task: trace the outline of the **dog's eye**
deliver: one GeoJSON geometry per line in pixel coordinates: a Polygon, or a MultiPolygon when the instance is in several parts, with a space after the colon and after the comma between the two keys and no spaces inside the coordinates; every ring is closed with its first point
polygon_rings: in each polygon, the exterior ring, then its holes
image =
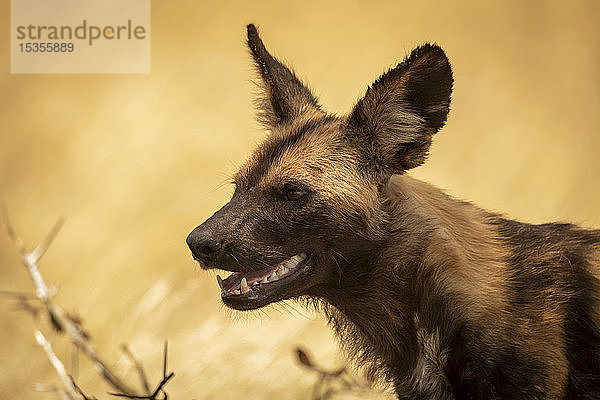
{"type": "Polygon", "coordinates": [[[304,190],[300,189],[289,189],[285,191],[285,196],[287,200],[292,201],[297,200],[306,195],[308,193],[304,190]]]}

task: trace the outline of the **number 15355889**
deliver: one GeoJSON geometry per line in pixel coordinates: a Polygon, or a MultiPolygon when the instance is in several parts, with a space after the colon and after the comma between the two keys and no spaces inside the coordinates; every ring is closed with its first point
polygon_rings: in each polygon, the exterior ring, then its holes
{"type": "Polygon", "coordinates": [[[46,43],[30,42],[25,43],[20,43],[19,46],[21,52],[33,53],[45,53],[43,52],[52,53],[61,53],[69,52],[69,53],[74,51],[74,43],[70,42],[56,42],[52,43],[50,42],[46,43]]]}

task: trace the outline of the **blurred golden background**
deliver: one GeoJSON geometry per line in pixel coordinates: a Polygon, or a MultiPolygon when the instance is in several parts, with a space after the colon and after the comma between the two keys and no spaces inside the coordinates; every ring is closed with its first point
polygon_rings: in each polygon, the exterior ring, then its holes
{"type": "MultiPolygon", "coordinates": [[[[214,274],[198,271],[185,245],[186,234],[228,200],[232,187],[224,184],[264,135],[253,118],[254,76],[245,46],[245,24],[257,23],[268,48],[291,65],[314,90],[327,110],[346,114],[370,83],[422,41],[435,41],[445,49],[453,65],[456,82],[447,126],[436,136],[429,161],[411,174],[482,206],[530,222],[564,220],[600,228],[600,3],[596,1],[458,1],[296,2],[238,1],[232,2],[152,1],[152,72],[148,75],[10,75],[9,70],[9,0],[0,5],[3,27],[0,36],[0,201],[5,203],[17,229],[31,247],[41,240],[59,215],[67,222],[41,264],[46,281],[60,285],[57,303],[82,315],[100,353],[135,379],[118,346],[126,341],[148,370],[153,383],[159,379],[162,342],[169,339],[169,367],[178,374],[168,387],[171,398],[202,399],[309,399],[314,376],[297,367],[291,351],[297,343],[307,347],[327,367],[345,363],[323,319],[292,303],[241,316],[222,307],[214,274]]],[[[56,375],[32,334],[35,324],[30,315],[15,311],[11,298],[0,298],[0,398],[53,398],[53,394],[32,393],[31,384],[57,382],[56,375]]],[[[0,289],[32,293],[32,285],[6,232],[0,230],[0,289]]],[[[79,384],[88,392],[104,398],[108,389],[96,376],[88,362],[81,360],[79,384]]],[[[67,361],[70,352],[67,341],[45,329],[57,353],[67,361]]]]}

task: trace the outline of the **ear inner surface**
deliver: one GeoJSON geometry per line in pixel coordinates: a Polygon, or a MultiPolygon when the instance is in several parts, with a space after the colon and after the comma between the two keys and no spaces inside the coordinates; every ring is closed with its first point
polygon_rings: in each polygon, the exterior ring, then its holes
{"type": "Polygon", "coordinates": [[[358,146],[366,164],[374,168],[376,173],[387,176],[413,168],[423,163],[428,153],[432,137],[445,123],[449,110],[453,81],[451,66],[443,50],[436,45],[426,44],[417,48],[402,62],[376,80],[368,89],[364,97],[359,100],[347,120],[347,137],[354,145],[358,146]]]}

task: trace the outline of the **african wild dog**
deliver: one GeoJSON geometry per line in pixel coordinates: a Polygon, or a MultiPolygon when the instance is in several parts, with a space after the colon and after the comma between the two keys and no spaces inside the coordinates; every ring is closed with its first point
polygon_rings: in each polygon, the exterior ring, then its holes
{"type": "Polygon", "coordinates": [[[340,117],[323,112],[317,100],[292,72],[267,52],[254,25],[248,25],[248,45],[262,79],[264,96],[259,103],[259,117],[271,133],[235,177],[236,188],[232,200],[188,236],[189,247],[204,269],[220,268],[234,273],[226,279],[218,278],[223,303],[237,310],[255,309],[290,297],[310,299],[322,308],[351,355],[392,382],[399,399],[600,399],[600,230],[586,230],[566,224],[531,225],[510,220],[449,196],[430,185],[407,176],[404,172],[424,163],[433,135],[446,123],[453,83],[451,67],[442,48],[428,43],[415,49],[405,60],[376,80],[348,116],[340,117]]]}

